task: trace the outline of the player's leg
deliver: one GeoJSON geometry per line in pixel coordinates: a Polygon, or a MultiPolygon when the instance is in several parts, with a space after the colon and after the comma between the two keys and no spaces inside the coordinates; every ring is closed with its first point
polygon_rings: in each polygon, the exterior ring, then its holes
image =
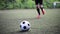
{"type": "Polygon", "coordinates": [[[43,15],[45,14],[45,10],[43,8],[43,0],[39,0],[41,1],[38,3],[40,3],[40,7],[43,15]]]}
{"type": "Polygon", "coordinates": [[[38,15],[40,15],[40,10],[37,4],[36,6],[36,10],[37,8],[38,15]]]}
{"type": "Polygon", "coordinates": [[[42,7],[40,7],[43,15],[45,14],[45,10],[43,9],[43,5],[39,5],[42,7]]]}
{"type": "Polygon", "coordinates": [[[39,10],[38,5],[36,5],[36,7],[38,14],[37,18],[40,18],[40,8],[39,10]]]}
{"type": "Polygon", "coordinates": [[[36,9],[38,13],[37,19],[38,18],[40,18],[40,11],[38,3],[38,0],[35,0],[36,8],[36,9]]]}

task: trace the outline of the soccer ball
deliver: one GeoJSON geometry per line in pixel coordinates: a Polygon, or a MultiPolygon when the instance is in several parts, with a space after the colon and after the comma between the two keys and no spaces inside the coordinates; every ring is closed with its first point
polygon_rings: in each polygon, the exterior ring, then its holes
{"type": "Polygon", "coordinates": [[[29,22],[24,20],[24,22],[23,20],[20,24],[20,30],[23,31],[28,31],[30,28],[31,27],[29,22]]]}

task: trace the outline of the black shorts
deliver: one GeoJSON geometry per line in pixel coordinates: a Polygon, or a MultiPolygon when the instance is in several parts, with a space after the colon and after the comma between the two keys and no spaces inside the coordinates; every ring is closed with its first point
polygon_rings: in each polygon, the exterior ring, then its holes
{"type": "Polygon", "coordinates": [[[42,5],[43,4],[43,0],[35,0],[35,4],[38,5],[38,4],[42,5]]]}

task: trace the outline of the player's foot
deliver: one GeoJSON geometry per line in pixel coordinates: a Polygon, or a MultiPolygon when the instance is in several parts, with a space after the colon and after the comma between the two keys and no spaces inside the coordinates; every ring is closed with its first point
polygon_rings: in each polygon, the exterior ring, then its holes
{"type": "Polygon", "coordinates": [[[38,15],[37,17],[39,20],[40,16],[40,15],[38,15]]]}
{"type": "Polygon", "coordinates": [[[43,16],[45,14],[45,10],[43,8],[42,12],[43,16]]]}

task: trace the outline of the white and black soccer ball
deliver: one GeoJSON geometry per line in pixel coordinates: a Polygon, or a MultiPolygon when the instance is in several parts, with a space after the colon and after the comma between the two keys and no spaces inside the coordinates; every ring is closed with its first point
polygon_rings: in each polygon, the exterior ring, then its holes
{"type": "Polygon", "coordinates": [[[20,30],[23,31],[28,31],[29,30],[31,26],[29,22],[24,20],[24,22],[23,20],[20,24],[20,30]]]}

